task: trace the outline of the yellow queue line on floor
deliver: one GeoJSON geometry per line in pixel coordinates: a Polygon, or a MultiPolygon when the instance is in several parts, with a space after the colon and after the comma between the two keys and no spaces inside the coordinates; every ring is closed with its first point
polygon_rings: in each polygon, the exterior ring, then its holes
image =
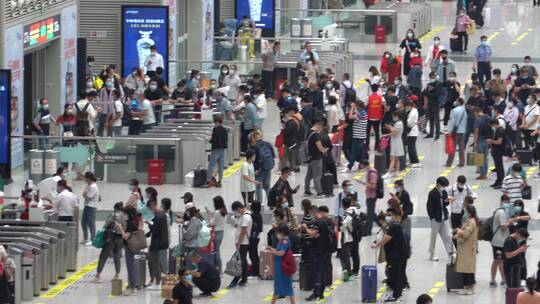
{"type": "Polygon", "coordinates": [[[385,293],[387,289],[385,285],[381,287],[380,287],[376,295],[376,301],[378,301],[382,298],[385,293]]]}
{"type": "Polygon", "coordinates": [[[220,299],[228,293],[230,289],[229,288],[225,288],[217,291],[211,298],[211,300],[215,301],[220,299]]]}
{"type": "Polygon", "coordinates": [[[535,167],[537,166],[531,166],[531,167],[527,169],[526,174],[526,178],[528,179],[535,173],[537,168],[535,167]]]}
{"type": "Polygon", "coordinates": [[[361,87],[363,84],[367,82],[365,77],[363,78],[362,78],[355,82],[354,86],[357,88],[361,87]]]}
{"type": "Polygon", "coordinates": [[[529,33],[530,32],[525,32],[523,33],[516,38],[514,42],[511,43],[511,45],[517,45],[517,43],[524,39],[529,33]]]}
{"type": "Polygon", "coordinates": [[[429,290],[428,295],[433,298],[435,297],[437,293],[441,290],[441,288],[445,286],[445,282],[436,282],[434,286],[429,290]]]}
{"type": "Polygon", "coordinates": [[[227,178],[233,175],[240,170],[244,161],[244,159],[242,159],[229,166],[225,171],[224,169],[223,177],[226,178],[227,178]]]}
{"type": "MultiPolygon", "coordinates": [[[[477,183],[471,186],[471,188],[472,190],[476,190],[480,188],[480,184],[478,183],[477,183]]],[[[496,168],[494,167],[496,166],[492,165],[488,167],[488,174],[493,170],[496,168]]]]}
{"type": "MultiPolygon", "coordinates": [[[[448,175],[450,175],[456,167],[454,166],[452,167],[446,168],[446,169],[442,171],[440,175],[437,177],[448,177],[448,175]]],[[[428,189],[431,189],[435,187],[437,185],[435,184],[430,184],[429,186],[428,184],[428,189]]]]}
{"type": "Polygon", "coordinates": [[[55,297],[72,285],[76,283],[88,274],[96,269],[98,264],[98,260],[95,260],[82,268],[61,282],[56,285],[41,296],[41,298],[50,299],[55,297]]]}
{"type": "Polygon", "coordinates": [[[394,178],[393,178],[392,182],[386,185],[387,188],[393,188],[394,184],[393,184],[395,180],[402,179],[402,180],[411,172],[411,168],[409,167],[406,168],[406,169],[402,171],[394,178]]]}
{"type": "Polygon", "coordinates": [[[423,43],[427,40],[433,37],[439,33],[444,29],[444,26],[437,26],[427,33],[421,37],[420,37],[419,41],[422,43],[423,43]]]}
{"type": "Polygon", "coordinates": [[[497,37],[497,36],[501,33],[497,31],[497,32],[494,33],[489,36],[488,36],[487,40],[490,41],[497,37]]]}
{"type": "Polygon", "coordinates": [[[338,279],[334,281],[330,288],[330,291],[326,291],[322,294],[324,294],[324,298],[321,300],[315,302],[317,303],[321,303],[325,302],[327,298],[331,296],[333,292],[337,289],[337,287],[344,283],[343,280],[339,279],[338,279]]]}

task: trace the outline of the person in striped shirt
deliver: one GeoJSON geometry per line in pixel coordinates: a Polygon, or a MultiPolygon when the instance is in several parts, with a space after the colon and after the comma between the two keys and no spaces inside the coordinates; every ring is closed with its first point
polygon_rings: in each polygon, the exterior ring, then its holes
{"type": "Polygon", "coordinates": [[[351,104],[351,109],[348,114],[350,120],[353,120],[352,144],[351,151],[349,158],[348,171],[351,171],[356,161],[359,161],[365,158],[366,144],[367,137],[368,115],[363,102],[361,101],[357,101],[352,103],[351,104]]]}
{"type": "Polygon", "coordinates": [[[526,186],[526,182],[520,174],[522,168],[519,163],[513,164],[511,174],[507,175],[503,180],[502,185],[502,192],[510,197],[510,202],[513,202],[517,200],[522,199],[522,189],[526,186]]]}

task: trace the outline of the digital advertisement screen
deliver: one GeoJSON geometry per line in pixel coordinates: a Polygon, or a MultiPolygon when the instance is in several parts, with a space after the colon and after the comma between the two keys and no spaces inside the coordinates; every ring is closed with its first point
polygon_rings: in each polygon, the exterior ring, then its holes
{"type": "Polygon", "coordinates": [[[275,0],[236,0],[235,10],[236,14],[236,20],[240,23],[243,17],[247,16],[256,23],[256,27],[259,28],[269,30],[274,29],[274,10],[275,0]]]}
{"type": "Polygon", "coordinates": [[[48,42],[60,36],[60,15],[56,15],[46,19],[24,26],[23,31],[23,40],[24,48],[28,48],[37,46],[48,42]]]}
{"type": "Polygon", "coordinates": [[[10,121],[11,117],[10,108],[10,97],[11,93],[10,74],[10,70],[0,70],[0,175],[5,178],[9,178],[11,169],[10,164],[11,156],[10,131],[11,133],[10,121]]]}
{"type": "Polygon", "coordinates": [[[146,73],[148,65],[159,63],[162,58],[164,71],[162,77],[168,83],[168,62],[169,54],[168,50],[169,38],[169,22],[168,17],[169,10],[168,6],[122,6],[121,22],[122,26],[122,71],[123,77],[127,77],[131,73],[133,68],[139,67],[146,73]],[[155,45],[157,49],[157,55],[152,55],[150,49],[151,45],[155,45]]]}

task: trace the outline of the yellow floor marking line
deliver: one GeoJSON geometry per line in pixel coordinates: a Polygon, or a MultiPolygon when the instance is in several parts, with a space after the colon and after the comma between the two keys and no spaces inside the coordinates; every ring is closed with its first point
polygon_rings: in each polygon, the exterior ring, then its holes
{"type": "Polygon", "coordinates": [[[443,286],[444,288],[445,282],[436,282],[433,288],[430,289],[428,293],[433,299],[439,291],[440,291],[443,286]]]}
{"type": "Polygon", "coordinates": [[[77,282],[89,273],[93,271],[97,268],[98,260],[95,260],[74,273],[69,277],[56,285],[41,296],[41,298],[50,299],[55,297],[61,293],[66,289],[77,282]]]}
{"type": "Polygon", "coordinates": [[[381,298],[384,294],[386,291],[386,286],[381,286],[383,287],[380,287],[377,293],[376,298],[377,301],[381,299],[381,298]]]}
{"type": "Polygon", "coordinates": [[[424,160],[425,156],[424,158],[424,155],[421,155],[417,158],[421,161],[424,160]]]}
{"type": "Polygon", "coordinates": [[[472,186],[471,187],[472,190],[476,190],[479,189],[480,185],[478,184],[476,184],[472,186]]]}
{"type": "Polygon", "coordinates": [[[526,37],[529,33],[530,32],[525,32],[523,33],[516,38],[515,41],[510,44],[515,45],[526,37]]]}
{"type": "Polygon", "coordinates": [[[531,166],[531,167],[527,169],[526,173],[526,177],[527,179],[531,177],[536,171],[537,168],[535,166],[531,166]]]}
{"type": "Polygon", "coordinates": [[[488,41],[490,41],[496,37],[500,34],[500,32],[496,32],[494,33],[487,38],[488,41]]]}
{"type": "Polygon", "coordinates": [[[211,298],[213,301],[221,299],[224,296],[229,292],[229,289],[227,288],[223,288],[225,289],[218,290],[211,298]]]}
{"type": "Polygon", "coordinates": [[[362,180],[365,175],[366,171],[364,170],[360,171],[358,174],[357,173],[354,177],[355,180],[360,181],[362,180]]]}
{"type": "MultiPolygon", "coordinates": [[[[456,167],[454,166],[452,167],[446,168],[446,169],[441,172],[441,174],[437,177],[448,177],[448,176],[456,167]]],[[[428,187],[428,189],[431,189],[435,187],[437,185],[435,184],[430,184],[428,187]]]]}
{"type": "Polygon", "coordinates": [[[403,179],[410,173],[412,169],[408,167],[407,168],[399,173],[396,177],[391,180],[393,181],[385,186],[388,188],[392,188],[394,185],[394,181],[399,179],[403,179]]]}
{"type": "Polygon", "coordinates": [[[338,288],[337,287],[344,283],[341,279],[336,279],[338,280],[334,281],[330,288],[330,291],[326,291],[322,294],[324,294],[324,298],[321,300],[315,302],[317,303],[321,303],[325,302],[327,298],[331,296],[333,292],[334,291],[338,288]]]}
{"type": "Polygon", "coordinates": [[[423,43],[427,40],[433,37],[439,33],[444,29],[444,26],[437,26],[430,31],[424,35],[418,40],[422,43],[423,43]]]}
{"type": "Polygon", "coordinates": [[[225,178],[227,178],[233,175],[240,170],[244,161],[245,160],[241,159],[229,167],[224,171],[223,176],[225,178]]]}

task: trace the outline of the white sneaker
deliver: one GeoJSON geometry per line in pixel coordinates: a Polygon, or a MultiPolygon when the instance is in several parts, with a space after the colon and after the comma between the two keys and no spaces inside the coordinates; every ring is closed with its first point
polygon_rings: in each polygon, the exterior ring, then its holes
{"type": "Polygon", "coordinates": [[[350,172],[352,171],[347,168],[344,169],[339,172],[344,173],[352,173],[350,172]]]}
{"type": "Polygon", "coordinates": [[[146,287],[148,288],[145,289],[150,290],[161,290],[161,286],[160,285],[152,284],[146,287]]]}
{"type": "Polygon", "coordinates": [[[432,254],[431,254],[429,258],[429,261],[439,261],[439,258],[437,257],[432,254]]]}
{"type": "Polygon", "coordinates": [[[89,241],[85,240],[83,240],[78,244],[82,244],[83,245],[87,243],[89,241]]]}
{"type": "Polygon", "coordinates": [[[393,177],[393,174],[389,172],[388,172],[381,177],[384,179],[388,179],[393,177]]]}
{"type": "Polygon", "coordinates": [[[412,168],[421,168],[421,164],[419,163],[414,163],[409,166],[412,168]]]}
{"type": "Polygon", "coordinates": [[[92,246],[92,242],[90,241],[86,241],[88,242],[84,243],[85,246],[92,246]]]}
{"type": "Polygon", "coordinates": [[[137,291],[134,289],[128,289],[122,294],[125,296],[137,296],[137,291]]]}
{"type": "Polygon", "coordinates": [[[104,282],[100,279],[102,278],[94,277],[91,281],[91,283],[96,284],[100,284],[104,282]]]}

